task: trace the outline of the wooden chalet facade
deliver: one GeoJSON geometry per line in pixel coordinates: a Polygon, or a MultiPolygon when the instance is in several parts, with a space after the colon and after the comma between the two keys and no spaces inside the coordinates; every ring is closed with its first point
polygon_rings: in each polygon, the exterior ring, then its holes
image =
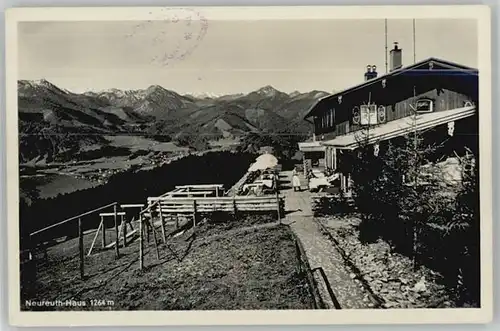
{"type": "Polygon", "coordinates": [[[383,76],[377,77],[375,70],[369,71],[365,74],[365,82],[319,100],[304,117],[314,125],[315,140],[311,142],[300,143],[299,148],[306,157],[312,151],[323,153],[325,167],[340,174],[340,187],[345,191],[349,189],[349,165],[342,162],[343,156],[358,148],[361,140],[373,145],[376,150],[382,150],[388,141],[406,135],[416,128],[433,142],[442,141],[441,155],[437,158],[463,153],[465,147],[470,148],[477,156],[478,148],[478,70],[454,63],[435,58],[430,58],[409,66],[396,68],[383,76]]]}

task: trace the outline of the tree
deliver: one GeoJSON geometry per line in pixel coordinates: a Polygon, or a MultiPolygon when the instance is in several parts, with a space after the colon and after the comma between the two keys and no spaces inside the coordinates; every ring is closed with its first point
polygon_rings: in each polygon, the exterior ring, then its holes
{"type": "Polygon", "coordinates": [[[360,234],[365,234],[363,238],[374,239],[382,237],[390,242],[392,246],[410,254],[414,263],[414,268],[418,267],[419,241],[419,235],[423,225],[440,206],[436,205],[442,200],[438,197],[441,175],[431,167],[424,168],[429,162],[429,156],[435,153],[439,145],[425,142],[423,132],[418,130],[416,107],[414,103],[410,108],[412,112],[410,117],[411,125],[408,134],[390,141],[372,144],[370,142],[370,125],[366,126],[360,133],[358,137],[359,149],[355,152],[352,177],[354,184],[354,199],[359,211],[364,215],[360,234]]]}
{"type": "Polygon", "coordinates": [[[445,181],[443,171],[436,163],[438,156],[449,156],[451,145],[445,145],[450,138],[438,141],[434,138],[443,136],[430,131],[418,131],[416,107],[412,107],[410,129],[405,136],[381,143],[380,152],[369,142],[370,126],[361,129],[358,139],[359,147],[352,155],[353,198],[363,219],[360,228],[360,240],[371,240],[381,237],[391,244],[392,248],[412,257],[414,269],[424,263],[439,270],[454,289],[460,306],[467,302],[476,307],[480,301],[480,251],[479,191],[477,157],[470,149],[460,161],[463,171],[461,187],[449,186],[445,181]]]}
{"type": "Polygon", "coordinates": [[[479,305],[480,300],[480,232],[479,171],[477,165],[477,157],[469,149],[464,157],[459,159],[462,166],[462,185],[456,197],[456,208],[453,218],[449,219],[445,227],[446,232],[454,244],[450,249],[452,267],[455,272],[453,276],[456,280],[456,286],[458,301],[463,302],[468,301],[479,305]]]}

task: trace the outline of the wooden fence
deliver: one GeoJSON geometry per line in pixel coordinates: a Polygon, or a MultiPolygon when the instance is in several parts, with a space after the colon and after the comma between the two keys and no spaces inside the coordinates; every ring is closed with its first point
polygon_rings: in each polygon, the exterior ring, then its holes
{"type": "Polygon", "coordinates": [[[226,212],[236,214],[240,212],[272,212],[274,211],[282,213],[284,206],[284,197],[269,196],[259,197],[245,196],[223,197],[193,197],[189,198],[175,197],[168,197],[152,197],[148,198],[148,204],[158,203],[153,210],[165,214],[184,214],[203,213],[226,212]]]}
{"type": "MultiPolygon", "coordinates": [[[[159,216],[161,223],[161,236],[166,244],[165,216],[192,215],[193,219],[193,226],[196,226],[197,215],[224,212],[235,214],[253,212],[276,212],[279,220],[283,214],[284,206],[284,198],[279,196],[279,192],[272,196],[253,197],[249,196],[225,196],[223,185],[211,184],[209,185],[188,185],[178,186],[173,190],[158,197],[150,197],[146,206],[142,204],[119,204],[115,202],[78,215],[31,233],[28,254],[21,253],[22,266],[26,262],[34,262],[35,252],[41,249],[46,251],[46,238],[51,236],[47,233],[66,225],[77,226],[78,232],[78,248],[80,277],[85,279],[85,256],[90,256],[101,233],[102,249],[114,248],[117,259],[120,257],[120,246],[126,247],[128,238],[135,234],[139,234],[140,246],[140,264],[142,269],[142,263],[143,233],[148,235],[151,229],[155,238],[157,234],[154,228],[153,216],[159,216]],[[100,217],[100,222],[97,229],[85,232],[84,221],[90,217],[100,217]],[[137,209],[139,218],[139,229],[135,229],[126,213],[127,209],[137,209]],[[108,244],[106,240],[106,228],[105,219],[112,219],[112,230],[115,240],[108,244]],[[90,249],[85,255],[84,239],[84,233],[93,233],[93,238],[90,243],[90,249]],[[130,232],[126,231],[128,227],[132,228],[130,232]],[[30,255],[24,260],[24,255],[30,255]]],[[[175,227],[179,227],[178,218],[176,218],[175,227]]]]}
{"type": "MultiPolygon", "coordinates": [[[[77,223],[78,231],[79,270],[81,279],[85,278],[84,265],[84,260],[85,256],[84,251],[84,219],[93,215],[97,216],[98,213],[112,208],[112,212],[105,214],[114,218],[114,227],[116,238],[119,238],[118,231],[118,218],[120,214],[118,212],[118,203],[115,202],[110,204],[91,210],[57,223],[31,233],[29,237],[29,247],[30,245],[28,261],[21,261],[21,265],[34,262],[35,258],[35,252],[39,249],[46,250],[45,238],[41,235],[64,225],[77,223]]],[[[117,257],[119,255],[119,249],[117,244],[115,248],[117,257]]],[[[32,272],[36,272],[36,270],[31,270],[32,272]]]]}
{"type": "Polygon", "coordinates": [[[202,185],[184,185],[176,186],[175,189],[164,194],[160,197],[219,197],[224,195],[224,188],[222,184],[206,184],[202,185]]]}

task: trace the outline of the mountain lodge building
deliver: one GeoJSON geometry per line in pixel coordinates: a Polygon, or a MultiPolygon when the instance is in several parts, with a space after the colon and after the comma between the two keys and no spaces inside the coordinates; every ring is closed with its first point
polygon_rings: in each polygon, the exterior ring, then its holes
{"type": "Polygon", "coordinates": [[[442,145],[435,162],[454,155],[463,155],[466,148],[471,149],[476,156],[478,151],[478,70],[458,64],[435,58],[429,58],[406,67],[401,66],[401,51],[396,44],[390,53],[390,70],[386,75],[378,76],[375,66],[368,66],[363,83],[321,99],[306,113],[305,120],[314,124],[314,132],[312,141],[299,143],[299,148],[302,152],[305,172],[312,168],[322,171],[327,169],[339,174],[341,191],[349,191],[350,183],[350,169],[345,155],[351,153],[360,146],[360,137],[363,136],[363,141],[374,147],[375,153],[384,148],[386,142],[403,136],[415,130],[421,132],[425,139],[442,145]]]}

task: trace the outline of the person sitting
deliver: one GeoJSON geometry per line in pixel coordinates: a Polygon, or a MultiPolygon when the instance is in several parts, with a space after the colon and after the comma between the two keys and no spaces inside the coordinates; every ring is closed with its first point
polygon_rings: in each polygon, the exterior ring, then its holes
{"type": "Polygon", "coordinates": [[[307,176],[308,179],[315,178],[316,178],[316,177],[313,172],[311,168],[310,170],[309,168],[307,176]]]}

